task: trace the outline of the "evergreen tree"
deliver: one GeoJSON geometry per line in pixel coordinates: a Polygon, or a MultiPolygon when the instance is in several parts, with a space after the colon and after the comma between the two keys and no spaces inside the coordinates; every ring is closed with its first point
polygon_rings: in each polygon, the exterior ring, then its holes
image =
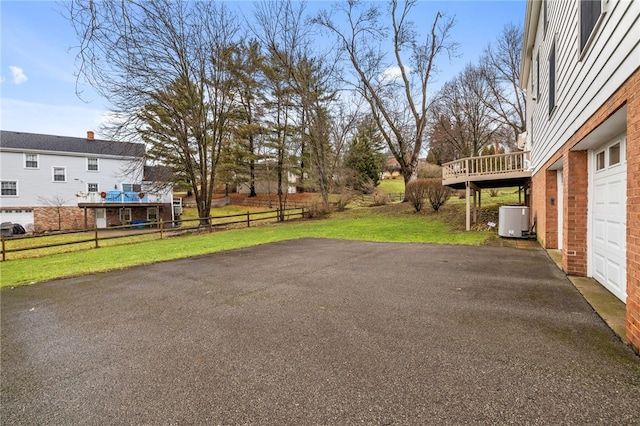
{"type": "Polygon", "coordinates": [[[367,193],[372,192],[379,182],[382,169],[384,142],[382,138],[379,134],[375,124],[372,120],[367,119],[359,126],[357,134],[352,140],[345,159],[345,165],[351,172],[351,177],[347,182],[347,186],[355,190],[367,193]]]}

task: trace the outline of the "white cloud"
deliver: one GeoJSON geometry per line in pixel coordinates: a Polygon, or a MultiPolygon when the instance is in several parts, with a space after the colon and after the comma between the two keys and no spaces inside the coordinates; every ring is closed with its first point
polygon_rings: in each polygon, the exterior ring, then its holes
{"type": "Polygon", "coordinates": [[[20,68],[15,66],[9,66],[10,69],[12,74],[14,84],[18,85],[23,83],[27,81],[29,79],[28,78],[24,73],[23,69],[20,68]]]}
{"type": "MultiPolygon", "coordinates": [[[[385,69],[382,74],[382,79],[386,81],[398,80],[401,79],[401,72],[400,67],[396,66],[392,66],[385,69]]],[[[405,67],[405,71],[408,72],[408,68],[405,67]]]]}

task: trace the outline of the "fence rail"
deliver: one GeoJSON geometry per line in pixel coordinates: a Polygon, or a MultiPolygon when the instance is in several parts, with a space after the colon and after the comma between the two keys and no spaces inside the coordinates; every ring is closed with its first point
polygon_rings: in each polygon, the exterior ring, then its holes
{"type": "MultiPolygon", "coordinates": [[[[92,248],[99,248],[102,241],[144,236],[157,236],[161,239],[171,235],[177,235],[197,231],[204,231],[209,232],[226,227],[250,227],[252,223],[271,220],[276,221],[281,217],[285,220],[298,217],[305,217],[305,207],[280,210],[269,210],[265,211],[240,213],[231,215],[217,216],[165,222],[161,221],[143,224],[135,224],[103,228],[97,228],[53,233],[44,235],[2,236],[2,261],[7,260],[7,253],[11,253],[60,247],[91,243],[92,248]],[[69,241],[43,242],[49,239],[68,236],[69,241]],[[73,235],[77,235],[79,239],[73,239],[73,235]],[[29,245],[30,240],[35,242],[29,245]]],[[[57,253],[47,253],[38,255],[45,255],[57,253]]]]}

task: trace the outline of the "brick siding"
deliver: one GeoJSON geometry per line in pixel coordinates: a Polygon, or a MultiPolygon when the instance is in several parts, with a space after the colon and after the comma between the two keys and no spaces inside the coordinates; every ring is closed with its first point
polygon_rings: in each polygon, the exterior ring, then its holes
{"type": "MultiPolygon", "coordinates": [[[[118,206],[113,208],[106,208],[106,214],[107,226],[120,226],[125,224],[120,222],[120,209],[118,206]]],[[[131,220],[134,221],[140,220],[147,221],[147,207],[139,207],[131,206],[131,220]]],[[[158,220],[162,219],[166,224],[172,221],[172,210],[173,206],[170,204],[159,207],[158,220]]]]}
{"type": "MultiPolygon", "coordinates": [[[[85,212],[84,208],[65,206],[67,207],[34,207],[34,231],[38,233],[43,232],[63,230],[63,231],[93,228],[95,224],[95,216],[93,208],[86,208],[86,225],[85,222],[85,212]]],[[[117,226],[122,225],[119,218],[119,208],[107,208],[107,226],[117,226]]],[[[166,224],[172,220],[172,205],[168,204],[160,207],[158,219],[162,219],[166,224]]],[[[147,206],[143,207],[132,207],[132,220],[147,220],[147,206]]]]}
{"type": "Polygon", "coordinates": [[[627,306],[626,331],[627,338],[636,351],[640,354],[640,177],[640,70],[636,70],[633,76],[624,86],[627,90],[627,171],[628,175],[627,184],[627,306]]]}
{"type": "MultiPolygon", "coordinates": [[[[61,207],[50,206],[50,207],[33,207],[34,219],[34,231],[39,232],[77,230],[85,228],[85,213],[83,209],[76,207],[63,206],[61,207]]],[[[94,220],[93,211],[88,209],[87,212],[87,220],[89,227],[93,226],[94,220]]]]}
{"type": "Polygon", "coordinates": [[[570,275],[587,276],[587,249],[588,195],[588,151],[567,151],[563,158],[563,199],[563,238],[562,259],[563,269],[570,275]]]}
{"type": "Polygon", "coordinates": [[[626,335],[627,340],[636,352],[640,353],[640,178],[640,97],[640,69],[637,69],[631,76],[565,143],[532,178],[532,214],[537,217],[538,240],[546,248],[557,248],[557,201],[552,207],[550,200],[557,197],[555,170],[548,169],[561,158],[563,162],[564,197],[563,210],[563,242],[562,259],[563,269],[569,274],[583,276],[587,274],[588,167],[587,151],[570,151],[573,147],[592,131],[623,106],[627,106],[626,150],[627,170],[627,268],[626,335]]]}

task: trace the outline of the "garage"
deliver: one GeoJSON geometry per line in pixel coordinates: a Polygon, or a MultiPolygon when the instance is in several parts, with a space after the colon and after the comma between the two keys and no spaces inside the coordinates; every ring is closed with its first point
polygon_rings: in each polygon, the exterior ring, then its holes
{"type": "Polygon", "coordinates": [[[29,230],[33,228],[34,220],[34,216],[33,209],[7,208],[3,209],[0,209],[0,222],[7,222],[16,223],[22,225],[24,228],[29,230]]]}
{"type": "Polygon", "coordinates": [[[621,136],[591,152],[592,187],[591,200],[589,211],[590,215],[590,270],[593,277],[623,302],[626,302],[626,185],[627,175],[625,153],[625,137],[621,136]]]}

